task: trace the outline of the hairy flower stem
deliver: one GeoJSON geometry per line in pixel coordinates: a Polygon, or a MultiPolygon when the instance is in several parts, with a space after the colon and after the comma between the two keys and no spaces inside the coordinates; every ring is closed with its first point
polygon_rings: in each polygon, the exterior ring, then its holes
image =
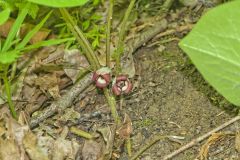
{"type": "Polygon", "coordinates": [[[119,33],[119,37],[117,45],[116,54],[116,72],[118,75],[121,71],[121,57],[123,53],[124,49],[124,41],[126,30],[127,21],[134,6],[136,0],[131,0],[131,1],[124,16],[120,29],[119,33]]]}
{"type": "Polygon", "coordinates": [[[120,119],[117,112],[116,107],[116,101],[114,96],[110,95],[110,94],[109,90],[105,88],[103,91],[104,91],[104,94],[107,100],[109,106],[111,110],[112,116],[114,119],[116,125],[119,126],[120,124],[120,119]]]}
{"type": "Polygon", "coordinates": [[[111,35],[111,31],[112,19],[113,10],[114,0],[110,0],[108,15],[107,21],[107,25],[106,38],[106,64],[110,69],[110,55],[111,57],[110,52],[110,43],[111,37],[110,39],[111,35]]]}

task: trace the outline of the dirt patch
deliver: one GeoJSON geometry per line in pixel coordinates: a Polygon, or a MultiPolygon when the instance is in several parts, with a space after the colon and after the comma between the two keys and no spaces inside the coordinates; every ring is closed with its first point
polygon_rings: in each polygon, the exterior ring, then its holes
{"type": "MultiPolygon", "coordinates": [[[[141,49],[136,55],[136,61],[139,63],[141,76],[140,85],[136,92],[131,95],[131,102],[127,102],[128,112],[133,120],[134,131],[132,139],[133,139],[133,147],[136,151],[141,146],[146,145],[147,140],[154,135],[173,135],[182,137],[183,139],[174,141],[164,140],[157,143],[142,155],[142,159],[161,159],[165,155],[179,148],[180,146],[220,125],[235,116],[227,113],[218,107],[213,105],[205,93],[202,92],[192,84],[192,79],[187,76],[185,71],[178,71],[183,68],[181,61],[173,60],[172,56],[181,56],[176,43],[170,43],[171,48],[167,47],[164,52],[160,52],[156,49],[141,49]]],[[[227,138],[222,141],[220,147],[218,142],[213,146],[210,147],[214,150],[210,150],[210,159],[239,159],[239,156],[235,150],[234,145],[234,138],[227,138]]],[[[201,146],[196,146],[175,157],[176,160],[191,160],[197,157],[201,146]]],[[[237,125],[228,127],[226,130],[236,130],[237,125]]]]}

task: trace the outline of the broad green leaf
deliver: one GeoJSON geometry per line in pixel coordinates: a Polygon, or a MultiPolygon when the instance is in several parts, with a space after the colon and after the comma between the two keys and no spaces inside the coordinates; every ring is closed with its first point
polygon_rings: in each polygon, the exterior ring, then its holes
{"type": "Polygon", "coordinates": [[[16,47],[16,49],[20,49],[24,47],[25,47],[25,46],[35,34],[39,31],[50,16],[52,12],[49,12],[42,21],[31,30],[24,38],[21,42],[22,43],[19,43],[16,47]]]}
{"type": "Polygon", "coordinates": [[[240,22],[239,18],[240,12],[240,1],[234,1],[222,5],[211,10],[204,15],[196,25],[189,35],[184,38],[180,43],[180,47],[186,52],[205,79],[221,94],[229,101],[234,104],[240,106],[240,22]]]}
{"type": "Polygon", "coordinates": [[[16,59],[20,56],[20,52],[16,50],[13,51],[6,52],[2,52],[0,55],[0,64],[10,64],[16,61],[16,59]]]}
{"type": "Polygon", "coordinates": [[[35,4],[43,5],[51,7],[61,8],[64,7],[72,7],[81,6],[85,4],[85,3],[89,1],[87,0],[27,0],[30,2],[37,3],[35,4]]]}
{"type": "Polygon", "coordinates": [[[7,8],[1,12],[0,13],[0,25],[4,24],[8,19],[10,15],[11,11],[10,8],[7,8]]]}
{"type": "Polygon", "coordinates": [[[30,3],[26,3],[26,5],[21,11],[18,15],[17,18],[12,27],[4,44],[2,50],[2,52],[5,52],[10,49],[12,42],[14,39],[22,24],[25,18],[28,13],[28,10],[30,6],[30,3]]]}

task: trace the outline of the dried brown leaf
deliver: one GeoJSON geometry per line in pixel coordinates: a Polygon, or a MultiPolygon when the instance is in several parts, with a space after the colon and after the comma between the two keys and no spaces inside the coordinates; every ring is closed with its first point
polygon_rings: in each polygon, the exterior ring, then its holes
{"type": "Polygon", "coordinates": [[[132,128],[132,123],[130,117],[125,113],[124,121],[120,128],[119,128],[117,132],[120,138],[125,139],[129,138],[131,134],[133,129],[132,128]]]}
{"type": "Polygon", "coordinates": [[[109,126],[104,128],[100,128],[99,127],[98,132],[100,132],[105,142],[105,147],[103,153],[104,151],[104,160],[106,160],[110,159],[112,155],[112,151],[114,142],[115,134],[115,128],[116,128],[115,126],[111,128],[109,126]]]}
{"type": "Polygon", "coordinates": [[[58,78],[57,74],[47,74],[42,77],[39,77],[35,79],[35,83],[45,94],[46,92],[49,93],[53,98],[57,98],[60,97],[58,84],[59,80],[59,76],[58,78]]]}
{"type": "Polygon", "coordinates": [[[58,45],[55,51],[50,53],[49,56],[42,60],[43,65],[44,64],[47,64],[57,60],[58,59],[63,57],[64,55],[64,48],[65,46],[64,45],[60,45],[59,47],[58,45]]]}
{"type": "Polygon", "coordinates": [[[61,138],[59,138],[55,141],[53,145],[52,156],[52,160],[60,160],[71,159],[75,159],[75,157],[79,149],[79,146],[77,142],[73,141],[69,141],[64,139],[60,137],[61,138]]]}
{"type": "Polygon", "coordinates": [[[70,65],[75,67],[73,68],[67,69],[69,68],[64,69],[65,72],[70,79],[74,82],[76,81],[78,77],[77,77],[79,72],[85,68],[86,68],[90,65],[89,64],[87,60],[84,55],[80,54],[80,52],[78,49],[75,49],[71,50],[66,50],[64,56],[64,61],[70,65]]]}
{"type": "Polygon", "coordinates": [[[38,145],[37,144],[37,139],[36,135],[35,135],[31,132],[30,131],[26,133],[23,140],[23,144],[25,149],[29,156],[31,160],[49,160],[48,156],[42,152],[38,145]]]}
{"type": "Polygon", "coordinates": [[[1,137],[0,139],[0,159],[3,160],[19,160],[21,156],[19,148],[17,144],[14,140],[3,140],[1,137]]]}
{"type": "Polygon", "coordinates": [[[136,72],[135,67],[135,65],[132,54],[128,54],[126,58],[124,58],[121,64],[122,68],[122,73],[128,75],[129,78],[133,78],[134,77],[136,72]]]}
{"type": "Polygon", "coordinates": [[[82,159],[85,160],[103,160],[102,145],[96,142],[97,141],[90,140],[86,140],[83,147],[82,152],[82,159]]]}
{"type": "Polygon", "coordinates": [[[215,143],[219,140],[223,138],[223,137],[227,135],[224,133],[215,133],[213,134],[212,135],[212,136],[208,138],[207,142],[202,146],[199,154],[201,160],[207,160],[209,149],[211,145],[215,143]]]}
{"type": "MultiPolygon", "coordinates": [[[[38,42],[39,42],[46,39],[48,36],[50,32],[51,31],[46,29],[42,29],[39,31],[31,38],[30,43],[32,44],[38,42]]],[[[0,25],[0,32],[1,36],[6,37],[7,37],[8,33],[9,33],[11,28],[12,28],[13,24],[16,21],[13,19],[9,19],[7,22],[2,25],[0,25]]],[[[22,26],[20,32],[20,38],[22,38],[30,31],[34,28],[34,26],[30,24],[25,24],[23,25],[22,26]]]]}

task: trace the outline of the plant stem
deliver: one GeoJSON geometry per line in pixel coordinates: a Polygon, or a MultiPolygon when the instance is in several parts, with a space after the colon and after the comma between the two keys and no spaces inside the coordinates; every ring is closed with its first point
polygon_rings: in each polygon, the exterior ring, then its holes
{"type": "Polygon", "coordinates": [[[9,106],[10,111],[12,115],[16,120],[17,118],[17,114],[15,110],[15,108],[11,98],[12,98],[11,96],[11,92],[10,83],[7,76],[8,67],[7,66],[4,70],[3,79],[6,93],[9,106]]]}
{"type": "Polygon", "coordinates": [[[110,0],[108,15],[107,24],[106,40],[106,64],[110,69],[110,41],[111,37],[110,39],[111,33],[112,18],[113,10],[114,0],[110,0]]]}
{"type": "Polygon", "coordinates": [[[116,101],[114,97],[110,95],[109,90],[105,88],[103,91],[104,91],[104,94],[107,100],[109,106],[111,110],[111,112],[115,122],[115,125],[116,123],[118,127],[120,124],[120,119],[117,112],[116,107],[116,101]]]}
{"type": "Polygon", "coordinates": [[[123,50],[124,44],[124,39],[126,31],[127,26],[126,28],[127,21],[129,17],[134,5],[136,0],[131,0],[131,1],[124,16],[120,29],[119,33],[119,37],[117,45],[116,54],[116,73],[118,74],[121,70],[121,55],[123,54],[124,48],[123,50]]]}
{"type": "Polygon", "coordinates": [[[64,8],[61,8],[59,9],[61,13],[69,28],[76,38],[78,42],[81,46],[84,51],[87,58],[94,70],[96,70],[100,68],[100,64],[96,55],[95,55],[93,50],[90,44],[79,27],[76,24],[73,20],[68,11],[64,8]]]}
{"type": "Polygon", "coordinates": [[[130,137],[129,136],[126,140],[126,146],[129,158],[130,157],[132,156],[132,146],[130,137]]]}
{"type": "Polygon", "coordinates": [[[71,127],[70,129],[70,133],[71,132],[79,136],[83,137],[87,139],[92,139],[93,137],[90,133],[86,132],[75,127],[71,127]]]}

